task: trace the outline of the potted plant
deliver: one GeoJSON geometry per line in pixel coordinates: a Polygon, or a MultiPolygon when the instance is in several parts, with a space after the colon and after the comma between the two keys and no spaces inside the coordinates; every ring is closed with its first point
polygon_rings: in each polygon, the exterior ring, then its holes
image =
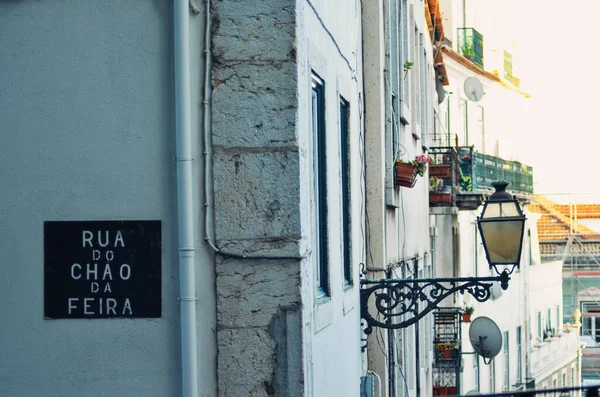
{"type": "Polygon", "coordinates": [[[430,176],[429,181],[430,184],[429,189],[429,202],[430,206],[445,205],[452,205],[452,195],[449,187],[444,185],[443,179],[434,176],[430,176]]]}
{"type": "Polygon", "coordinates": [[[473,44],[469,42],[466,42],[461,48],[461,52],[464,57],[470,60],[472,60],[474,55],[474,51],[473,44]]]}
{"type": "Polygon", "coordinates": [[[408,72],[414,64],[413,62],[407,61],[406,61],[403,66],[404,72],[403,79],[407,79],[406,78],[408,72]]]}
{"type": "Polygon", "coordinates": [[[457,394],[456,391],[456,387],[452,386],[433,386],[433,397],[441,397],[454,396],[457,394]]]}
{"type": "Polygon", "coordinates": [[[423,155],[416,156],[414,160],[406,162],[402,160],[398,154],[397,155],[395,161],[394,177],[396,186],[402,186],[411,188],[415,185],[417,176],[423,176],[431,159],[427,156],[423,155]]]}
{"type": "Polygon", "coordinates": [[[444,342],[437,345],[437,349],[440,353],[443,358],[453,358],[454,354],[454,350],[456,346],[456,342],[444,342]]]}
{"type": "Polygon", "coordinates": [[[474,312],[474,306],[470,305],[465,305],[462,315],[462,322],[471,322],[471,317],[474,312]]]}
{"type": "Polygon", "coordinates": [[[452,178],[452,174],[451,165],[450,163],[442,163],[438,164],[431,164],[430,166],[429,175],[431,176],[435,176],[441,178],[448,179],[452,178]]]}
{"type": "Polygon", "coordinates": [[[429,184],[429,191],[432,192],[436,192],[440,191],[441,185],[443,185],[443,181],[441,178],[433,176],[432,177],[430,173],[429,184]]]}

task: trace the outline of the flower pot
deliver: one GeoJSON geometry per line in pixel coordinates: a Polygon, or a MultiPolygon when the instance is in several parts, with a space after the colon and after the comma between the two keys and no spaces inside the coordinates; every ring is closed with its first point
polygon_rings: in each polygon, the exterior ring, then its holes
{"type": "Polygon", "coordinates": [[[417,170],[417,166],[406,163],[400,162],[395,162],[394,171],[394,182],[395,186],[400,186],[412,188],[416,184],[417,170]]]}
{"type": "Polygon", "coordinates": [[[470,313],[463,313],[461,314],[462,318],[462,322],[471,322],[471,318],[472,314],[470,313]]]}
{"type": "Polygon", "coordinates": [[[442,350],[440,351],[442,358],[449,359],[453,358],[454,354],[452,353],[454,353],[453,349],[449,350],[442,350]]]}
{"type": "Polygon", "coordinates": [[[452,396],[456,395],[456,387],[440,386],[433,386],[433,396],[436,397],[441,397],[452,396]]]}
{"type": "Polygon", "coordinates": [[[452,201],[452,194],[448,193],[430,192],[429,195],[429,202],[430,206],[447,205],[451,205],[452,201]]]}
{"type": "Polygon", "coordinates": [[[444,179],[448,179],[452,177],[451,167],[450,164],[435,164],[429,166],[429,176],[432,177],[436,177],[444,179]]]}

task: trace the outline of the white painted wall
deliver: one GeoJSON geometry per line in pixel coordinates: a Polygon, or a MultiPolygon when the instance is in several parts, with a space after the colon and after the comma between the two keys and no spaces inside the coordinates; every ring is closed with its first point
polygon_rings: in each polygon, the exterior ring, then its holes
{"type": "MultiPolygon", "coordinates": [[[[526,232],[520,271],[513,273],[508,289],[502,292],[500,297],[480,304],[466,294],[461,302],[475,306],[474,319],[481,316],[491,318],[498,326],[503,334],[508,331],[509,341],[503,340],[503,345],[509,343],[509,371],[511,391],[516,388],[517,376],[517,350],[516,333],[517,327],[521,327],[522,372],[520,381],[525,382],[526,377],[534,378],[538,382],[555,372],[567,368],[577,357],[577,351],[579,347],[577,331],[572,329],[563,331],[562,324],[556,324],[556,309],[561,310],[558,318],[562,320],[562,262],[556,262],[540,264],[539,258],[529,258],[528,247],[530,242],[526,232]],[[549,308],[552,325],[557,331],[556,337],[543,341],[537,340],[537,312],[541,313],[542,323],[545,329],[548,314],[549,308]]],[[[495,380],[496,390],[491,390],[489,381],[491,366],[485,366],[480,358],[479,383],[481,393],[490,393],[503,391],[505,362],[503,351],[494,359],[496,368],[495,380]]],[[[474,239],[471,227],[462,227],[473,223],[477,212],[460,212],[459,221],[461,228],[461,253],[473,248],[474,239]]],[[[462,391],[466,392],[474,388],[473,355],[463,355],[464,369],[462,376],[462,391]]],[[[482,247],[478,246],[478,276],[490,275],[482,247]]],[[[468,257],[461,255],[462,276],[473,276],[474,263],[468,257]]],[[[463,323],[462,352],[473,351],[468,336],[469,323],[463,323]]],[[[530,244],[537,245],[537,240],[533,239],[530,244]]],[[[527,225],[535,224],[530,220],[527,225]]]]}
{"type": "Polygon", "coordinates": [[[364,262],[364,229],[362,225],[365,199],[361,192],[361,167],[363,148],[361,144],[362,106],[362,78],[360,73],[361,51],[361,18],[360,1],[349,2],[338,0],[331,2],[299,1],[297,34],[298,64],[298,125],[301,160],[301,186],[302,228],[311,235],[316,233],[312,221],[314,206],[313,202],[312,141],[310,124],[311,116],[311,70],[323,79],[325,85],[327,152],[329,215],[329,254],[331,295],[323,301],[317,297],[314,268],[316,261],[314,254],[303,264],[302,275],[303,324],[305,353],[304,362],[307,395],[321,396],[332,395],[358,396],[360,391],[361,362],[360,339],[360,309],[358,297],[359,281],[359,264],[364,262]],[[349,102],[351,117],[350,133],[351,151],[351,185],[354,193],[350,203],[352,213],[351,222],[351,241],[342,242],[340,181],[341,175],[340,161],[339,104],[340,96],[349,102]],[[342,244],[352,243],[352,256],[353,286],[343,286],[342,244]]]}
{"type": "MultiPolygon", "coordinates": [[[[36,396],[181,396],[179,324],[175,150],[172,2],[157,1],[109,2],[85,2],[69,0],[57,2],[10,1],[0,3],[0,73],[3,82],[0,94],[0,182],[3,192],[0,196],[0,249],[3,261],[0,279],[0,374],[0,395],[7,397],[36,396]],[[43,225],[45,220],[133,220],[162,220],[162,318],[149,319],[44,320],[44,264],[43,225]]],[[[214,278],[211,252],[203,248],[201,231],[196,240],[196,287],[198,295],[198,374],[203,396],[216,396],[214,326],[215,322],[214,278]]],[[[194,109],[199,109],[203,17],[191,17],[194,109]]],[[[193,142],[201,142],[199,123],[200,110],[192,113],[193,142]]],[[[203,179],[203,169],[196,160],[192,176],[197,182],[203,179]]],[[[194,160],[203,158],[199,143],[192,148],[194,160]]],[[[195,228],[200,231],[203,218],[201,211],[195,219],[195,228]]],[[[201,198],[197,196],[196,207],[203,210],[201,198]]]]}

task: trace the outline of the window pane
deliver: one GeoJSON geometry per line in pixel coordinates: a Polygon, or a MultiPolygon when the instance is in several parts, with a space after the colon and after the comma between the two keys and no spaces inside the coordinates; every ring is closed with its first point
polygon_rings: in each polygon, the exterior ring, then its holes
{"type": "Polygon", "coordinates": [[[351,255],[350,244],[351,240],[350,225],[350,167],[349,154],[350,156],[349,111],[349,103],[340,97],[340,128],[341,150],[341,179],[342,227],[343,267],[344,283],[349,285],[353,283],[351,268],[351,255]]]}
{"type": "Polygon", "coordinates": [[[317,265],[315,268],[317,286],[319,294],[328,296],[330,292],[329,283],[328,244],[328,216],[327,193],[326,143],[325,120],[325,94],[323,81],[317,76],[313,74],[312,85],[312,118],[311,123],[313,130],[313,169],[315,177],[314,195],[316,219],[316,228],[317,240],[316,244],[317,256],[317,265]]]}

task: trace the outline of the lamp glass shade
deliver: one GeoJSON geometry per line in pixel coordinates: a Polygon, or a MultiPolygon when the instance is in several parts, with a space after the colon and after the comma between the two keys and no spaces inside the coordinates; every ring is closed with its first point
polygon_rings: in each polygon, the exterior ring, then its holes
{"type": "Polygon", "coordinates": [[[497,264],[513,264],[518,265],[520,261],[521,251],[524,229],[525,217],[518,219],[508,219],[496,218],[496,220],[490,220],[480,219],[479,226],[485,250],[490,266],[497,264]]]}
{"type": "Polygon", "coordinates": [[[481,219],[492,218],[517,217],[521,217],[523,215],[517,201],[492,202],[488,202],[485,206],[481,215],[481,219]]]}

